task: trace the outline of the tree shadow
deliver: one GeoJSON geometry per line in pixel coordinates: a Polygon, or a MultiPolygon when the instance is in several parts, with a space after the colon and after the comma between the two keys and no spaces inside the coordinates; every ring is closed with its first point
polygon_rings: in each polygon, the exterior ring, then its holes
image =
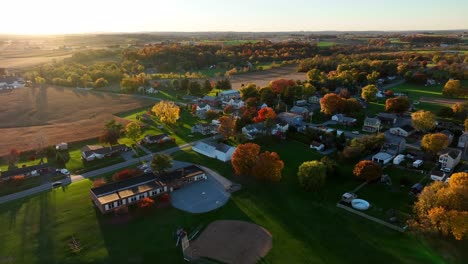
{"type": "Polygon", "coordinates": [[[39,201],[39,229],[36,238],[38,243],[36,251],[36,254],[40,263],[56,263],[54,256],[53,229],[53,225],[56,214],[55,208],[55,204],[53,204],[52,200],[54,197],[54,192],[47,192],[49,193],[42,194],[38,197],[39,201]]]}
{"type": "Polygon", "coordinates": [[[184,261],[180,247],[176,247],[176,242],[174,234],[177,228],[182,227],[190,233],[193,230],[201,225],[206,226],[210,223],[216,220],[237,220],[252,221],[230,200],[226,205],[214,211],[203,214],[190,214],[171,207],[161,206],[157,206],[149,212],[143,213],[130,209],[128,214],[132,214],[130,221],[118,224],[112,223],[113,213],[106,215],[102,215],[98,209],[95,210],[101,232],[108,254],[107,262],[111,263],[115,262],[124,263],[178,263],[184,261]]]}

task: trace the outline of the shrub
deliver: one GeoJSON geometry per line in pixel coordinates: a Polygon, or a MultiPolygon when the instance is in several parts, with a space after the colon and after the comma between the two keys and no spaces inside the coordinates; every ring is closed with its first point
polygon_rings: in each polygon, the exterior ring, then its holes
{"type": "Polygon", "coordinates": [[[138,202],[138,207],[143,209],[147,209],[153,207],[155,205],[155,201],[152,199],[148,197],[147,197],[143,199],[138,202]]]}
{"type": "Polygon", "coordinates": [[[316,161],[309,161],[303,163],[299,168],[298,172],[299,182],[302,187],[307,191],[316,191],[321,189],[325,183],[326,177],[326,166],[322,162],[316,161]]]}

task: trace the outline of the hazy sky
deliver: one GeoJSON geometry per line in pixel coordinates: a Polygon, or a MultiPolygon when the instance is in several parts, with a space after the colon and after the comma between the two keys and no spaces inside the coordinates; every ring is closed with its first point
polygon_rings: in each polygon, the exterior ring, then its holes
{"type": "Polygon", "coordinates": [[[33,34],[100,32],[176,31],[285,31],[360,30],[428,30],[451,29],[468,29],[468,0],[297,0],[174,0],[16,0],[1,0],[0,33],[33,34]]]}

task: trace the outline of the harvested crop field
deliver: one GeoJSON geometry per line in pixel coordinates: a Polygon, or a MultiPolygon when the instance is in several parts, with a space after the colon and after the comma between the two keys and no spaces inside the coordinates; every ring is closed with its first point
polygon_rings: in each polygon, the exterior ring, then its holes
{"type": "Polygon", "coordinates": [[[141,99],[127,95],[120,95],[86,91],[64,88],[48,87],[44,88],[22,88],[0,93],[0,156],[5,155],[12,147],[23,151],[33,149],[39,140],[44,143],[50,145],[62,142],[69,142],[98,137],[101,132],[105,122],[110,119],[120,119],[115,114],[141,107],[151,105],[154,101],[141,99]]]}
{"type": "Polygon", "coordinates": [[[254,83],[258,86],[263,87],[268,85],[270,81],[282,78],[287,79],[298,80],[302,80],[302,81],[307,79],[306,74],[301,72],[297,72],[297,65],[293,65],[291,66],[286,66],[263,71],[234,75],[230,78],[233,89],[239,89],[242,84],[254,83]]]}
{"type": "Polygon", "coordinates": [[[457,103],[462,103],[466,101],[468,99],[456,99],[440,98],[422,97],[421,97],[419,101],[422,102],[432,103],[441,105],[450,106],[451,106],[457,103]]]}
{"type": "Polygon", "coordinates": [[[272,247],[272,237],[270,233],[261,226],[251,223],[242,221],[224,220],[219,220],[211,223],[195,241],[191,242],[187,252],[191,253],[191,257],[195,259],[202,257],[206,257],[220,261],[224,263],[237,263],[241,264],[250,263],[256,263],[269,252],[272,247]]]}

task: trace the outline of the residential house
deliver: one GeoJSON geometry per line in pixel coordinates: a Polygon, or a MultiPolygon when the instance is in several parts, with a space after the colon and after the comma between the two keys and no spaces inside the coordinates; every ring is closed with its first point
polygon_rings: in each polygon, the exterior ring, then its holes
{"type": "Polygon", "coordinates": [[[156,135],[147,135],[143,138],[142,143],[147,144],[162,144],[168,142],[174,142],[175,140],[175,139],[170,137],[166,134],[160,134],[156,135]]]}
{"type": "Polygon", "coordinates": [[[345,116],[346,115],[340,114],[336,114],[332,116],[331,120],[336,121],[338,124],[348,126],[353,126],[356,124],[357,120],[357,119],[345,116]]]}
{"type": "Polygon", "coordinates": [[[458,149],[454,149],[448,148],[447,149],[439,153],[439,162],[441,166],[441,168],[447,168],[451,170],[453,170],[458,164],[460,162],[462,151],[458,149]]]}
{"type": "Polygon", "coordinates": [[[203,135],[217,134],[219,125],[212,123],[207,124],[203,123],[197,123],[196,125],[192,127],[191,132],[194,133],[199,133],[203,135]]]}
{"type": "Polygon", "coordinates": [[[134,204],[147,197],[155,197],[182,187],[197,181],[206,180],[207,176],[203,170],[196,166],[192,165],[168,173],[163,177],[159,177],[152,173],[148,173],[121,181],[115,182],[91,189],[90,194],[92,200],[101,213],[106,213],[111,212],[120,207],[134,204]]]}
{"type": "Polygon", "coordinates": [[[304,119],[307,119],[309,116],[309,110],[305,107],[298,106],[294,106],[290,109],[290,113],[296,114],[298,115],[302,115],[304,119]]]}
{"type": "Polygon", "coordinates": [[[81,150],[82,156],[81,154],[82,158],[83,159],[87,161],[92,161],[96,159],[101,159],[112,156],[124,151],[128,151],[129,149],[126,145],[120,144],[122,145],[117,145],[108,147],[104,147],[99,145],[88,145],[82,148],[81,150]]]}
{"type": "Polygon", "coordinates": [[[364,121],[363,127],[362,130],[370,133],[379,132],[381,128],[381,122],[378,118],[374,118],[366,117],[364,121]]]}
{"type": "Polygon", "coordinates": [[[240,92],[237,90],[225,90],[227,91],[223,91],[218,94],[218,98],[223,101],[225,101],[231,99],[231,98],[236,99],[240,99],[241,97],[240,92]]]}
{"type": "Polygon", "coordinates": [[[231,159],[232,155],[236,148],[237,147],[230,146],[222,143],[204,142],[197,142],[192,148],[192,150],[199,153],[212,158],[215,158],[224,162],[228,161],[231,159]]]}
{"type": "Polygon", "coordinates": [[[449,141],[449,145],[451,144],[453,140],[454,134],[448,130],[444,130],[439,132],[447,136],[447,137],[449,141]]]}
{"type": "Polygon", "coordinates": [[[242,128],[242,134],[246,136],[247,139],[252,140],[259,136],[264,135],[266,134],[266,130],[265,123],[263,122],[258,122],[260,123],[255,123],[247,125],[242,128]]]}
{"type": "Polygon", "coordinates": [[[5,171],[0,171],[0,175],[1,175],[0,179],[5,180],[7,180],[14,176],[20,176],[31,177],[38,176],[51,170],[51,168],[49,164],[48,163],[44,163],[42,164],[25,167],[19,168],[17,168],[5,171]]]}
{"type": "Polygon", "coordinates": [[[308,102],[312,104],[320,104],[320,99],[322,99],[318,96],[314,95],[315,96],[312,96],[308,98],[308,102]]]}
{"type": "Polygon", "coordinates": [[[430,176],[432,180],[437,181],[444,181],[448,176],[447,174],[439,170],[435,169],[436,170],[431,171],[431,176],[430,176]]]}
{"type": "Polygon", "coordinates": [[[240,99],[236,99],[232,98],[230,99],[222,102],[224,106],[228,106],[229,105],[233,107],[235,109],[239,109],[244,106],[245,106],[245,102],[240,99]]]}
{"type": "Polygon", "coordinates": [[[274,135],[278,136],[283,135],[287,132],[289,128],[289,124],[285,122],[280,122],[275,125],[275,126],[272,130],[271,134],[274,135]]]}
{"type": "Polygon", "coordinates": [[[323,151],[325,149],[325,145],[323,143],[315,141],[314,141],[310,144],[310,148],[312,148],[318,151],[323,151]]]}
{"type": "Polygon", "coordinates": [[[440,130],[448,130],[455,131],[457,130],[462,131],[464,130],[463,126],[460,125],[453,122],[449,122],[437,121],[436,124],[436,128],[440,130]]]}
{"type": "Polygon", "coordinates": [[[389,153],[385,152],[379,152],[372,157],[372,161],[381,165],[385,165],[389,163],[395,156],[389,153]]]}
{"type": "Polygon", "coordinates": [[[307,104],[307,100],[297,100],[295,103],[296,106],[306,106],[307,104]]]}
{"type": "Polygon", "coordinates": [[[402,153],[406,148],[406,140],[403,138],[396,136],[394,136],[388,133],[385,133],[385,141],[381,149],[381,152],[385,152],[395,156],[402,153]]]}
{"type": "Polygon", "coordinates": [[[288,123],[291,126],[301,126],[303,121],[303,116],[301,115],[296,114],[288,112],[282,112],[277,115],[277,118],[281,121],[288,123]]]}
{"type": "Polygon", "coordinates": [[[201,103],[210,105],[212,107],[216,107],[220,105],[221,103],[221,99],[220,101],[217,97],[205,95],[200,101],[201,101],[201,103]]]}
{"type": "Polygon", "coordinates": [[[461,148],[465,148],[463,147],[468,146],[468,132],[465,132],[459,137],[457,147],[461,148]]]}
{"type": "Polygon", "coordinates": [[[207,111],[211,110],[211,106],[209,104],[201,102],[202,103],[197,104],[195,115],[199,118],[202,119],[204,119],[206,116],[207,111]]]}
{"type": "Polygon", "coordinates": [[[380,113],[376,115],[378,116],[377,117],[381,122],[382,124],[393,125],[396,123],[397,119],[397,115],[389,113],[380,113]]]}
{"type": "Polygon", "coordinates": [[[416,130],[410,125],[403,125],[405,126],[397,127],[393,127],[389,129],[389,132],[394,135],[397,136],[407,137],[413,134],[416,130]]]}

